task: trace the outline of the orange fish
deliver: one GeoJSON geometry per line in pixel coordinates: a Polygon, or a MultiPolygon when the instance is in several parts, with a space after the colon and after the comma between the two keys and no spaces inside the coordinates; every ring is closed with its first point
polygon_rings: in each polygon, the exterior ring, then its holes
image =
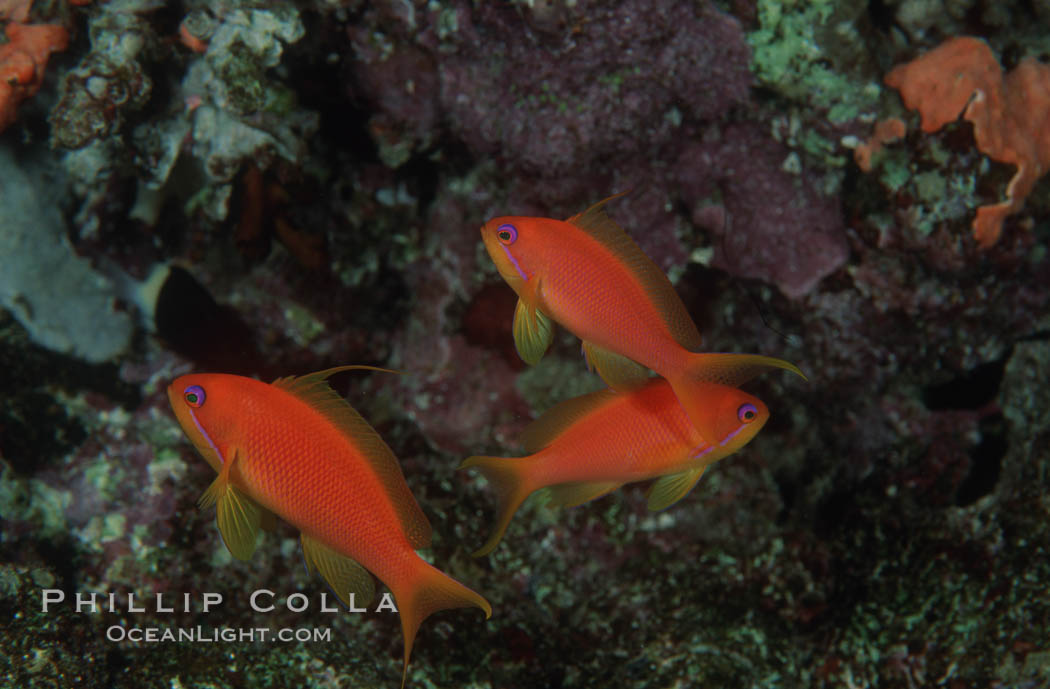
{"type": "Polygon", "coordinates": [[[407,486],[396,457],[373,428],[324,381],[335,372],[356,369],[384,370],[366,366],[342,366],[298,377],[280,378],[270,385],[250,378],[224,374],[197,374],[178,377],[168,388],[168,397],[180,424],[203,457],[220,474],[199,501],[202,508],[217,504],[217,522],[224,541],[233,556],[246,561],[254,550],[258,527],[276,514],[300,530],[303,554],[309,571],[318,570],[344,604],[366,605],[375,594],[371,572],[390,588],[401,615],[404,644],[403,686],[414,638],[422,620],[441,609],[478,606],[490,617],[492,608],[484,598],[425,562],[414,550],[430,546],[431,526],[407,486]]]}
{"type": "Polygon", "coordinates": [[[708,442],[715,443],[718,438],[703,407],[696,383],[734,384],[730,380],[744,381],[769,368],[781,368],[803,375],[795,365],[780,359],[757,355],[713,353],[696,353],[702,342],[696,327],[666,276],[604,211],[605,204],[623,194],[604,200],[565,221],[544,218],[507,216],[491,219],[480,229],[485,246],[501,275],[519,296],[513,327],[515,343],[521,358],[532,366],[540,360],[553,338],[553,321],[561,324],[582,340],[587,361],[612,388],[623,391],[645,382],[648,367],[667,380],[692,422],[708,442]]]}
{"type": "Polygon", "coordinates": [[[544,488],[555,506],[576,506],[609,493],[626,483],[658,478],[648,491],[648,509],[661,510],[683,498],[694,486],[708,466],[745,446],[764,425],[770,412],[762,401],[732,386],[709,383],[698,384],[692,394],[707,410],[706,426],[712,429],[716,443],[706,442],[691,423],[666,380],[657,377],[627,393],[605,390],[566,400],[546,412],[525,431],[522,440],[529,457],[513,458],[474,456],[465,460],[459,468],[478,467],[497,491],[501,510],[490,538],[474,556],[489,554],[498,544],[517,509],[530,494],[544,488]]]}

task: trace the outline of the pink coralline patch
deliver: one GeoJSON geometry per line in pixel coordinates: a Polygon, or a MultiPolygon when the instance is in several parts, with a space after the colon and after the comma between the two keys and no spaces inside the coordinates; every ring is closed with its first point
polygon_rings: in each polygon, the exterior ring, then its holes
{"type": "MultiPolygon", "coordinates": [[[[679,220],[672,206],[665,186],[643,186],[644,181],[640,179],[633,182],[620,183],[614,191],[619,191],[621,187],[631,191],[624,197],[616,201],[608,207],[608,213],[638,244],[649,258],[666,272],[673,267],[685,265],[690,257],[675,231],[679,220]]],[[[651,170],[645,170],[649,175],[654,176],[651,170]]],[[[594,198],[595,203],[600,198],[594,198]]]]}
{"type": "Polygon", "coordinates": [[[572,49],[545,51],[519,39],[521,27],[516,15],[493,9],[480,13],[476,40],[456,56],[440,63],[441,99],[453,130],[478,154],[495,153],[519,167],[545,175],[560,175],[609,156],[635,152],[651,155],[654,147],[672,142],[676,129],[665,116],[674,107],[684,116],[700,119],[716,118],[734,104],[746,100],[749,81],[748,51],[739,23],[706,3],[673,3],[654,13],[650,4],[629,1],[588,11],[572,41],[572,49]]]}
{"type": "Polygon", "coordinates": [[[354,78],[350,80],[352,98],[369,101],[373,114],[369,126],[374,138],[386,140],[387,144],[396,145],[403,137],[428,143],[440,115],[437,101],[438,79],[434,63],[426,51],[410,46],[403,46],[391,56],[381,56],[373,53],[368,27],[355,25],[348,28],[349,37],[357,49],[358,58],[349,65],[354,78]]]}
{"type": "MultiPolygon", "coordinates": [[[[442,29],[437,12],[416,10],[411,20],[398,16],[403,35],[393,32],[393,53],[380,50],[367,27],[349,30],[356,59],[353,68],[358,90],[380,112],[375,116],[391,130],[418,137],[439,120],[477,156],[497,158],[502,166],[546,178],[602,174],[610,160],[640,155],[651,159],[659,149],[674,146],[680,128],[675,119],[712,120],[747,99],[751,75],[748,67],[749,51],[739,22],[707,2],[672,3],[655,13],[650,2],[624,0],[608,3],[558,8],[559,21],[550,21],[538,7],[526,9],[507,3],[450,2],[441,12],[454,12],[456,31],[450,35],[442,29]]],[[[373,11],[380,15],[392,11],[380,5],[373,11]]]]}
{"type": "Polygon", "coordinates": [[[499,352],[471,345],[462,335],[449,335],[451,329],[446,312],[454,300],[455,266],[422,263],[411,273],[413,293],[417,295],[409,326],[397,336],[395,347],[399,354],[397,366],[412,374],[394,382],[399,403],[415,420],[423,434],[440,449],[453,454],[469,454],[496,437],[509,443],[514,437],[504,436],[500,424],[512,423],[511,433],[516,433],[522,427],[512,424],[517,418],[526,423],[530,415],[529,408],[514,386],[517,371],[499,352]]]}
{"type": "Polygon", "coordinates": [[[494,442],[512,445],[517,434],[531,418],[528,404],[521,398],[514,385],[516,371],[497,353],[471,346],[460,336],[453,336],[445,343],[450,355],[444,368],[424,380],[411,383],[403,389],[403,408],[413,416],[424,435],[441,450],[463,456],[476,452],[478,447],[494,442]]]}
{"type": "Polygon", "coordinates": [[[759,279],[776,285],[789,298],[798,299],[812,291],[822,278],[836,271],[845,263],[849,254],[838,200],[821,194],[804,174],[791,174],[782,168],[791,151],[773,140],[756,125],[741,124],[726,127],[717,139],[701,141],[686,147],[678,161],[678,176],[685,201],[694,204],[694,221],[712,234],[715,267],[738,276],[759,279]],[[722,194],[726,223],[707,224],[713,217],[708,207],[699,203],[718,192],[722,194]]]}

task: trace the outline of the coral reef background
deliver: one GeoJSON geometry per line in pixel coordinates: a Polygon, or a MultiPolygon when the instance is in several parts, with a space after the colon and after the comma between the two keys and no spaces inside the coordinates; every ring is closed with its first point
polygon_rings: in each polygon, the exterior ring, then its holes
{"type": "Polygon", "coordinates": [[[461,610],[434,616],[419,635],[407,679],[412,687],[1050,687],[1050,255],[1050,183],[1039,181],[990,246],[979,247],[970,228],[976,208],[1002,202],[1015,167],[983,156],[965,119],[925,133],[883,76],[956,35],[985,40],[1004,69],[1050,58],[1050,4],[969,0],[698,0],[341,1],[0,1],[0,318],[0,644],[0,685],[27,687],[392,687],[401,668],[397,617],[317,612],[323,581],[302,571],[296,535],[287,526],[267,535],[250,563],[233,562],[196,500],[213,478],[170,416],[163,386],[189,370],[218,370],[271,378],[352,362],[392,367],[408,376],[342,375],[334,382],[391,445],[436,534],[428,559],[493,602],[492,620],[461,610]],[[469,558],[486,535],[495,506],[483,479],[454,469],[467,454],[515,454],[517,433],[552,403],[599,386],[565,332],[541,364],[527,370],[514,353],[510,327],[515,298],[484,255],[477,229],[492,215],[565,217],[626,188],[609,212],[671,277],[711,351],[758,352],[796,362],[810,381],[771,374],[747,386],[771,408],[771,420],[746,450],[710,468],[691,496],[665,512],[648,514],[641,485],[564,512],[527,504],[491,557],[469,558]],[[76,592],[223,592],[220,611],[78,613],[70,604],[41,612],[44,588],[76,592]],[[129,643],[105,639],[110,627],[330,627],[329,642],[129,643]],[[312,596],[312,611],[255,613],[245,597],[260,588],[312,596]],[[861,171],[852,155],[889,116],[910,124],[904,138],[879,145],[861,171]]]}

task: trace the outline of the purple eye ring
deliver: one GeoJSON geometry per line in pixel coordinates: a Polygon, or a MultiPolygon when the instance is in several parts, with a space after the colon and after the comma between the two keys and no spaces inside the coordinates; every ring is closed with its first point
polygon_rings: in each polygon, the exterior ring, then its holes
{"type": "Polygon", "coordinates": [[[497,228],[496,235],[498,239],[503,245],[512,245],[518,238],[518,232],[515,226],[510,224],[503,224],[497,228]]]}
{"type": "Polygon", "coordinates": [[[745,424],[753,422],[758,416],[758,411],[754,404],[749,403],[745,403],[738,408],[737,412],[738,420],[745,424]]]}
{"type": "Polygon", "coordinates": [[[204,389],[200,386],[196,385],[190,385],[184,391],[184,399],[190,407],[198,408],[204,404],[206,397],[204,389]]]}

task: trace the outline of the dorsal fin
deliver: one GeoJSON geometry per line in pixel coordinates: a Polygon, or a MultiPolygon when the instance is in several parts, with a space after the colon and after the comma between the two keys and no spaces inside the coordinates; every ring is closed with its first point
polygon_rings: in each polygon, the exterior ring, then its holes
{"type": "Polygon", "coordinates": [[[691,357],[688,372],[691,381],[702,383],[707,382],[736,387],[767,371],[774,369],[784,369],[796,374],[805,380],[809,380],[796,365],[782,359],[761,355],[729,353],[701,353],[691,357]]]}
{"type": "Polygon", "coordinates": [[[562,401],[548,410],[526,428],[521,437],[522,444],[528,453],[535,453],[549,445],[570,426],[600,406],[617,396],[616,391],[605,389],[562,401]]]}
{"type": "Polygon", "coordinates": [[[387,369],[368,366],[341,366],[301,376],[280,378],[274,381],[273,385],[299,398],[320,413],[338,428],[349,439],[371,465],[398,515],[404,534],[414,549],[424,548],[430,545],[432,530],[430,524],[408,487],[396,457],[379,435],[351,405],[328,385],[325,379],[338,372],[350,370],[369,370],[396,373],[387,369]]]}
{"type": "Polygon", "coordinates": [[[596,203],[581,213],[571,217],[565,221],[580,228],[612,252],[635,277],[664,321],[675,340],[687,350],[695,352],[701,348],[701,338],[687,310],[663,271],[649,258],[621,227],[606,214],[604,208],[607,203],[624,195],[629,192],[622,192],[596,203]]]}

